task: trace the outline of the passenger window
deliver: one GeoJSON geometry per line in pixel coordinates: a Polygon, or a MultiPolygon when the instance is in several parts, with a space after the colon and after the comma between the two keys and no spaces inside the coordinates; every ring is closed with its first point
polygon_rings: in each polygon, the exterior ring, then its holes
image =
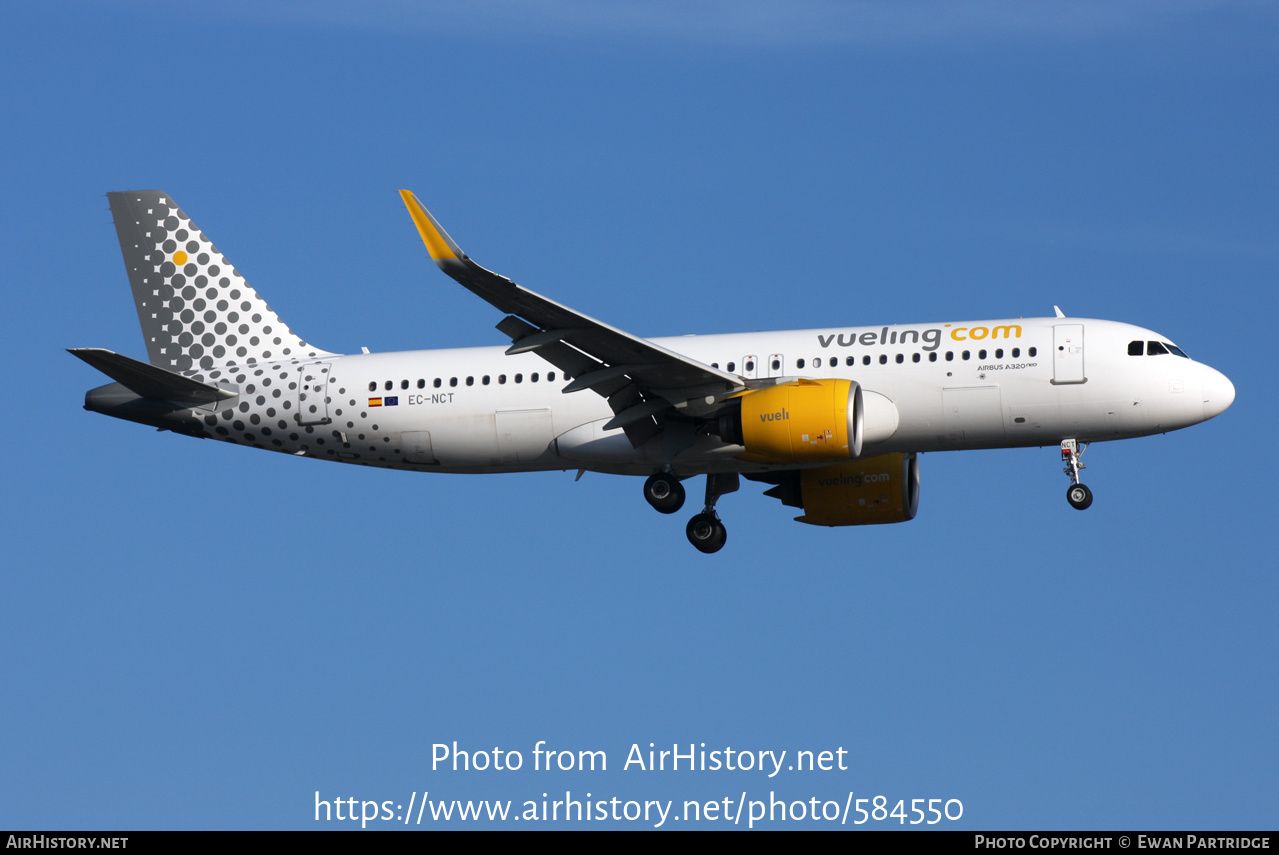
{"type": "Polygon", "coordinates": [[[966,361],[970,359],[970,351],[964,350],[961,355],[962,359],[966,361]]]}
{"type": "Polygon", "coordinates": [[[377,387],[377,381],[370,381],[369,386],[369,391],[371,392],[376,391],[377,387]]]}
{"type": "Polygon", "coordinates": [[[417,388],[421,389],[425,388],[426,384],[424,379],[419,378],[417,381],[417,388]]]}
{"type": "Polygon", "coordinates": [[[852,356],[846,357],[846,366],[854,366],[856,362],[856,358],[852,356]]]}
{"type": "Polygon", "coordinates": [[[871,364],[871,359],[870,355],[863,355],[863,365],[867,366],[871,364]]]}
{"type": "Polygon", "coordinates": [[[903,354],[896,354],[895,360],[897,364],[901,364],[904,362],[904,358],[903,354]]]}
{"type": "Polygon", "coordinates": [[[534,382],[534,383],[538,382],[539,378],[539,373],[535,372],[530,375],[530,382],[534,382]]]}
{"type": "Polygon", "coordinates": [[[887,364],[887,355],[881,354],[879,358],[880,365],[887,364]]]}
{"type": "Polygon", "coordinates": [[[915,363],[919,363],[921,360],[921,355],[917,352],[912,355],[912,361],[915,363]]]}
{"type": "Polygon", "coordinates": [[[523,379],[523,375],[519,373],[514,376],[514,382],[517,384],[522,383],[523,379]]]}
{"type": "Polygon", "coordinates": [[[1000,349],[996,349],[995,354],[996,359],[1003,359],[1003,352],[1002,348],[1000,349]]]}
{"type": "Polygon", "coordinates": [[[954,355],[953,351],[948,351],[945,355],[945,360],[949,362],[949,361],[953,361],[954,355]]]}
{"type": "Polygon", "coordinates": [[[394,386],[393,381],[385,381],[385,391],[391,391],[394,386]]]}
{"type": "Polygon", "coordinates": [[[978,352],[978,358],[981,360],[985,360],[987,357],[987,352],[984,348],[978,352]]]}
{"type": "Polygon", "coordinates": [[[803,369],[805,366],[805,360],[802,358],[798,358],[796,362],[797,369],[803,369]]]}
{"type": "Polygon", "coordinates": [[[473,386],[474,382],[474,376],[468,376],[465,382],[467,386],[473,386]]]}
{"type": "Polygon", "coordinates": [[[831,357],[829,360],[829,367],[834,368],[838,366],[838,357],[831,357]]]}
{"type": "Polygon", "coordinates": [[[481,382],[484,386],[490,385],[490,375],[484,375],[481,382]]]}
{"type": "Polygon", "coordinates": [[[433,388],[440,388],[442,384],[441,378],[434,378],[433,383],[433,388]]]}
{"type": "Polygon", "coordinates": [[[1037,353],[1037,347],[1030,347],[1027,354],[1031,357],[1035,357],[1037,353]]]}
{"type": "Polygon", "coordinates": [[[401,381],[401,389],[406,390],[409,388],[409,380],[405,379],[401,381]]]}
{"type": "Polygon", "coordinates": [[[1020,355],[1020,348],[1013,348],[1010,355],[1014,358],[1018,358],[1020,355]]]}
{"type": "Polygon", "coordinates": [[[727,362],[727,372],[735,372],[735,362],[727,362]]]}
{"type": "Polygon", "coordinates": [[[1167,355],[1168,351],[1162,344],[1156,341],[1149,341],[1147,344],[1147,355],[1167,355]]]}
{"type": "Polygon", "coordinates": [[[547,382],[555,382],[555,372],[548,372],[547,377],[547,382]]]}
{"type": "Polygon", "coordinates": [[[505,384],[507,381],[507,376],[504,374],[500,374],[498,377],[498,384],[501,385],[505,384]]]}
{"type": "Polygon", "coordinates": [[[458,377],[452,377],[449,381],[450,387],[456,387],[458,384],[458,377]]]}
{"type": "Polygon", "coordinates": [[[930,352],[929,357],[930,362],[937,362],[937,354],[934,350],[934,352],[930,352]]]}

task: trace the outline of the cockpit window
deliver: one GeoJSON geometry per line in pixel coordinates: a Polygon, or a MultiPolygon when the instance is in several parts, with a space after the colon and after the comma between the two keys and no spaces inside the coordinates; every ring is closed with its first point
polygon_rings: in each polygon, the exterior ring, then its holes
{"type": "Polygon", "coordinates": [[[1128,344],[1128,355],[1135,356],[1147,355],[1151,356],[1173,354],[1187,359],[1191,358],[1186,353],[1176,346],[1168,342],[1148,341],[1150,342],[1133,341],[1128,344]]]}

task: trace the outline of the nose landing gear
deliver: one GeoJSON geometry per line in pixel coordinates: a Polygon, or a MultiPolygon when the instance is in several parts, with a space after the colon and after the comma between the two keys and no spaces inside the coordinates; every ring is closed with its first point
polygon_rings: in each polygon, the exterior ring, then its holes
{"type": "Polygon", "coordinates": [[[1075,509],[1084,510],[1090,506],[1093,498],[1091,490],[1085,485],[1081,484],[1077,484],[1069,487],[1067,493],[1067,500],[1075,509]]]}
{"type": "Polygon", "coordinates": [[[1086,442],[1080,443],[1073,439],[1067,439],[1061,441],[1061,456],[1066,465],[1063,471],[1070,477],[1072,482],[1067,491],[1067,499],[1071,506],[1079,510],[1085,510],[1092,504],[1093,498],[1092,492],[1087,486],[1080,483],[1079,471],[1087,467],[1081,463],[1081,458],[1088,445],[1086,442]]]}

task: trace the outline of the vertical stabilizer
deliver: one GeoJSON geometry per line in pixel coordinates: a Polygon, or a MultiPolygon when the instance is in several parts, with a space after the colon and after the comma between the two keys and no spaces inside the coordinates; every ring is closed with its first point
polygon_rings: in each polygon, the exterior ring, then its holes
{"type": "Polygon", "coordinates": [[[295,335],[165,192],[150,190],[107,193],[151,364],[176,372],[194,373],[222,366],[332,355],[311,346],[295,335]]]}

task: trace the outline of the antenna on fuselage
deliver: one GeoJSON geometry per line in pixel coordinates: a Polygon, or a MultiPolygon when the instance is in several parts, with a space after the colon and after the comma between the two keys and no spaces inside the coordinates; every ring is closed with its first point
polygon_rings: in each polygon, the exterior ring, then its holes
{"type": "Polygon", "coordinates": [[[1055,316],[1059,318],[1067,317],[1058,306],[1054,305],[1053,308],[1054,308],[1055,316]]]}

